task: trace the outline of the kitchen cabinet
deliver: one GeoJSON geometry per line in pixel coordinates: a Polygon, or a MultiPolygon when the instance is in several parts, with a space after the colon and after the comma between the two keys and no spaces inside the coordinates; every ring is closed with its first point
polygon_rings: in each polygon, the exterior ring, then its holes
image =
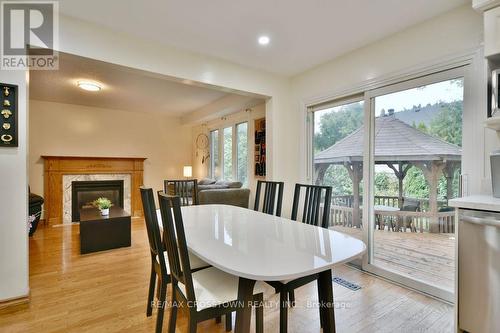
{"type": "Polygon", "coordinates": [[[485,39],[484,44],[484,52],[486,57],[491,58],[495,58],[500,56],[500,6],[492,9],[488,10],[484,13],[484,35],[485,39]]]}

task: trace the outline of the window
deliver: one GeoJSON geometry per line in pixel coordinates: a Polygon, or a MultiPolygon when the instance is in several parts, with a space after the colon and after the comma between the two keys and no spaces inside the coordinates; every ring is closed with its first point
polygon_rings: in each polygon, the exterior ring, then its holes
{"type": "Polygon", "coordinates": [[[223,179],[230,180],[233,178],[233,156],[232,151],[233,147],[233,127],[228,127],[223,129],[223,179]]]}
{"type": "Polygon", "coordinates": [[[219,179],[220,177],[220,171],[219,148],[219,130],[214,130],[210,132],[210,167],[209,174],[211,178],[215,179],[219,179]]]}
{"type": "Polygon", "coordinates": [[[246,185],[248,184],[248,122],[243,122],[230,126],[212,130],[210,133],[210,151],[209,176],[214,179],[237,180],[246,185]]]}
{"type": "Polygon", "coordinates": [[[236,135],[237,157],[237,179],[245,185],[247,185],[248,181],[248,123],[244,122],[236,125],[236,135]]]}

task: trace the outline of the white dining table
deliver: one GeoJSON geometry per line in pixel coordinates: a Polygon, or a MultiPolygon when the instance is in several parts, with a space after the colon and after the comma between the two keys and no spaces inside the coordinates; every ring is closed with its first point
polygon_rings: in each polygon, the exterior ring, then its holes
{"type": "MultiPolygon", "coordinates": [[[[238,300],[244,305],[237,311],[235,333],[249,332],[251,315],[251,303],[255,281],[283,281],[318,274],[318,287],[321,291],[319,301],[321,314],[326,318],[323,324],[323,332],[335,332],[331,268],[337,265],[348,262],[363,255],[366,251],[366,246],[362,241],[343,233],[290,220],[235,206],[221,205],[182,206],[182,214],[187,244],[190,251],[211,265],[221,270],[239,277],[238,300]]],[[[161,217],[158,210],[158,220],[161,225],[161,217]]]]}

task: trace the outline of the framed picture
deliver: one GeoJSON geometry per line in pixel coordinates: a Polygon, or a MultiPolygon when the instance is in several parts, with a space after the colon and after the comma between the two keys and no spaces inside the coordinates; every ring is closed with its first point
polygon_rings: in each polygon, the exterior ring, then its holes
{"type": "Polygon", "coordinates": [[[18,86],[8,84],[0,83],[0,101],[1,105],[0,124],[0,147],[18,147],[17,112],[17,96],[18,86]]]}

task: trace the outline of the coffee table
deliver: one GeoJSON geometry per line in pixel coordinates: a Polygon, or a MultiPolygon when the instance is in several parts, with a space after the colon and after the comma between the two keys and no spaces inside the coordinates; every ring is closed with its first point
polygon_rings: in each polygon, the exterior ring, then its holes
{"type": "Polygon", "coordinates": [[[120,207],[111,207],[110,212],[108,216],[102,216],[99,210],[95,208],[85,208],[80,210],[80,250],[82,254],[118,248],[131,246],[131,218],[130,214],[120,207]]]}

